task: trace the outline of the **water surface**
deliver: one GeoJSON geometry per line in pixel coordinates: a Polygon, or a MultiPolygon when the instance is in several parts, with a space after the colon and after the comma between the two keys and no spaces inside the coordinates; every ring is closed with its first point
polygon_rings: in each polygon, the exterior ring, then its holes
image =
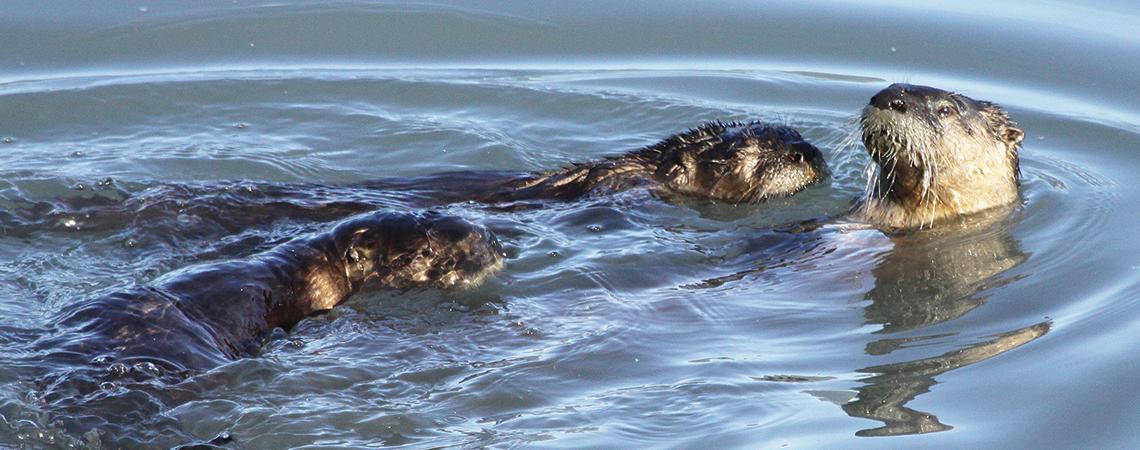
{"type": "Polygon", "coordinates": [[[626,447],[1128,447],[1135,444],[1136,341],[1140,320],[1135,172],[1140,168],[1140,95],[1137,91],[1140,10],[1129,2],[915,4],[908,2],[782,4],[721,0],[713,2],[232,2],[119,2],[98,7],[68,1],[6,2],[0,14],[0,343],[0,446],[108,445],[170,447],[230,433],[235,447],[367,446],[626,447]],[[511,256],[502,275],[468,292],[377,292],[365,294],[267,344],[263,353],[172,384],[125,377],[103,387],[86,408],[66,409],[39,380],[45,372],[69,369],[40,365],[36,339],[52,334],[52,315],[83,299],[146,281],[188,264],[246,256],[352,213],[306,213],[330,202],[407,209],[404,198],[350,184],[452,170],[542,170],[634,149],[707,120],[766,120],[794,126],[825,151],[834,176],[824,185],[763,205],[724,205],[639,191],[509,212],[466,203],[437,206],[495,229],[511,256]],[[866,155],[850,138],[855,114],[874,92],[896,81],[934,85],[1003,104],[1024,130],[1022,202],[993,221],[894,237],[842,220],[843,210],[864,189],[866,155]],[[127,417],[129,425],[78,434],[68,425],[84,414],[127,417]],[[289,185],[289,204],[265,211],[247,207],[289,185]],[[815,230],[787,227],[806,218],[823,220],[815,230]]]}

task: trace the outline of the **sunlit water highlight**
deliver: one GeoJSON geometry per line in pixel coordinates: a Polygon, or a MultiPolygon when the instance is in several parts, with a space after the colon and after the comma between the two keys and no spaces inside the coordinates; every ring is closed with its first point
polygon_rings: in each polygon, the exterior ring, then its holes
{"type": "Polygon", "coordinates": [[[1135,172],[1140,166],[1140,96],[1135,89],[1138,15],[1131,4],[1051,5],[1030,12],[1018,3],[945,7],[834,3],[813,7],[724,0],[696,6],[687,2],[488,3],[271,5],[125,4],[96,11],[63,9],[60,2],[0,6],[0,60],[0,312],[0,446],[111,445],[172,447],[229,433],[234,447],[364,446],[757,447],[1127,447],[1135,443],[1135,342],[1140,305],[1135,172]],[[52,334],[51,316],[82,299],[143,282],[192,263],[247,256],[366,207],[409,208],[423,199],[349,186],[357,182],[454,170],[542,170],[634,149],[705,121],[757,119],[792,125],[826,152],[833,178],[792,198],[755,205],[728,205],[635,192],[509,212],[463,202],[436,207],[495,229],[511,256],[503,273],[479,289],[463,292],[376,292],[359,297],[267,344],[263,354],[170,383],[124,377],[106,385],[85,408],[64,408],[42,382],[45,372],[69,370],[40,364],[37,340],[52,334]],[[994,224],[889,237],[841,218],[864,185],[866,157],[860,144],[845,145],[854,129],[853,117],[875,91],[896,80],[934,85],[1003,104],[1024,130],[1022,203],[994,224]],[[129,420],[83,435],[68,425],[91,412],[129,420]],[[290,185],[288,204],[263,211],[249,207],[290,185]],[[345,210],[310,215],[305,210],[340,201],[345,210]],[[819,229],[787,227],[804,219],[822,219],[819,229]]]}

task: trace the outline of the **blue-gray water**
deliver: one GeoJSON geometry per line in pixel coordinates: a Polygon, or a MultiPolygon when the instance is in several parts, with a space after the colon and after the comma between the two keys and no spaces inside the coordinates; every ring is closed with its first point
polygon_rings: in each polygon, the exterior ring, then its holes
{"type": "MultiPolygon", "coordinates": [[[[167,447],[230,433],[239,448],[411,445],[418,447],[740,447],[1120,448],[1137,446],[1140,313],[1140,242],[1134,236],[1140,192],[1133,180],[1140,165],[1140,8],[1131,2],[961,2],[951,5],[906,2],[610,1],[513,1],[461,2],[138,2],[9,1],[0,7],[0,217],[11,221],[0,246],[0,446],[136,445],[167,447]],[[331,185],[452,170],[539,170],[628,151],[707,120],[770,120],[794,126],[825,151],[833,178],[792,198],[748,207],[659,198],[642,191],[513,212],[460,203],[443,208],[495,229],[511,256],[499,277],[471,292],[366,293],[269,344],[263,354],[170,384],[122,381],[107,386],[97,404],[136,426],[78,436],[64,432],[73,415],[91,414],[43,399],[33,342],[51,331],[50,316],[71,304],[197,262],[245,256],[333,220],[284,215],[235,230],[195,207],[195,202],[223,204],[271,185],[303,182],[331,185]],[[896,80],[932,85],[1001,103],[1026,132],[1021,206],[998,224],[977,229],[936,230],[896,239],[843,222],[842,211],[864,188],[866,156],[860,144],[847,145],[856,113],[873,93],[896,80]],[[88,217],[67,208],[166,196],[160,185],[201,189],[149,214],[88,217]],[[773,226],[821,216],[834,219],[809,234],[772,231],[773,226]]],[[[331,188],[317,202],[355,196],[383,200],[383,194],[331,188]]]]}

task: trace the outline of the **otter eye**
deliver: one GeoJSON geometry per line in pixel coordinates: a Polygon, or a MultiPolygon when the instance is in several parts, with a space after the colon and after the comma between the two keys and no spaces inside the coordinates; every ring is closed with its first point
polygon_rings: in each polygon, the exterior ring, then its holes
{"type": "Polygon", "coordinates": [[[938,111],[938,113],[941,118],[945,118],[949,117],[954,114],[955,110],[949,106],[942,106],[938,111]]]}

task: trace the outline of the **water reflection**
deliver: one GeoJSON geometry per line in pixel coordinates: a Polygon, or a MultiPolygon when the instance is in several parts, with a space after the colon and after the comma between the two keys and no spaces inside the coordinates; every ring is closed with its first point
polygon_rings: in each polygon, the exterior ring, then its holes
{"type": "Polygon", "coordinates": [[[877,333],[886,334],[915,329],[955,319],[986,302],[985,292],[994,287],[1013,282],[1015,278],[1002,278],[1001,274],[1026,261],[1027,256],[1012,237],[1007,223],[982,224],[982,229],[966,230],[971,224],[952,225],[936,230],[925,231],[892,237],[893,249],[871,270],[876,284],[864,297],[873,303],[863,311],[867,322],[881,325],[882,329],[877,333]]]}
{"type": "MultiPolygon", "coordinates": [[[[1016,280],[1001,274],[1027,261],[1028,257],[1010,234],[1011,225],[1006,221],[984,218],[934,230],[891,237],[894,248],[871,270],[876,284],[864,297],[872,302],[864,311],[866,321],[882,325],[879,334],[889,334],[918,329],[958,318],[985,303],[989,289],[1016,280]]],[[[859,380],[864,383],[855,399],[842,405],[843,410],[853,417],[867,418],[883,422],[884,426],[858,431],[856,436],[884,436],[927,433],[949,430],[951,426],[941,423],[935,415],[905,407],[908,402],[927,391],[935,384],[937,375],[991,358],[1032,341],[1048,332],[1051,324],[1044,322],[997,335],[992,339],[929,358],[864,368],[857,371],[875,375],[859,380]]],[[[870,355],[886,355],[913,342],[946,337],[948,335],[879,339],[868,344],[865,352],[870,355]]]]}
{"type": "Polygon", "coordinates": [[[1050,328],[1050,322],[1044,322],[998,335],[993,339],[934,357],[911,361],[864,368],[858,371],[876,375],[859,380],[867,385],[858,389],[857,398],[841,406],[852,417],[866,418],[883,422],[885,426],[857,431],[856,436],[887,436],[928,433],[949,430],[952,426],[941,423],[935,415],[906,407],[907,402],[926,392],[937,382],[934,377],[943,373],[988,359],[1032,341],[1048,332],[1050,328]]]}

